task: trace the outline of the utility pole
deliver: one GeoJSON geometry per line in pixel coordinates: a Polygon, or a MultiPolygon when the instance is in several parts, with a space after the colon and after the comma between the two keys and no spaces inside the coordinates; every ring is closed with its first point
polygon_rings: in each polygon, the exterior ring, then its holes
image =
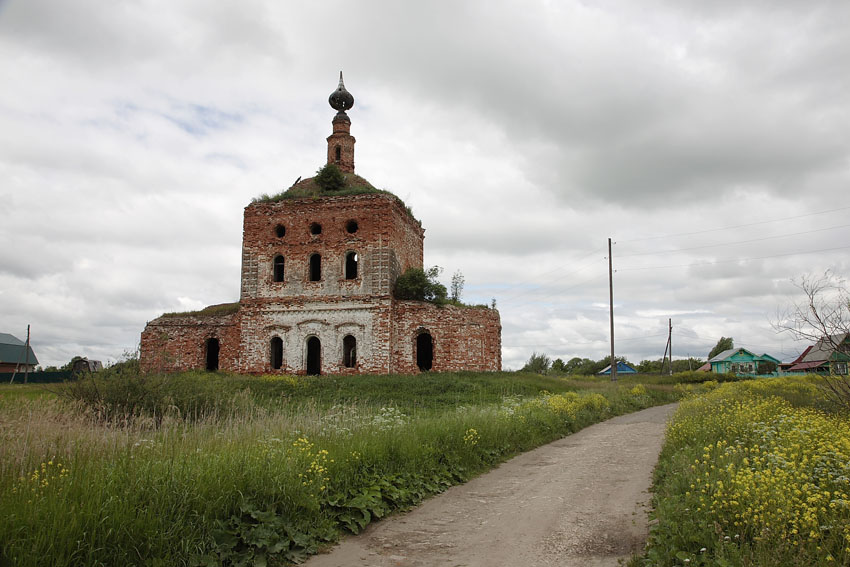
{"type": "Polygon", "coordinates": [[[25,349],[25,378],[24,383],[26,384],[28,382],[29,364],[28,360],[30,347],[30,326],[28,323],[27,330],[27,335],[25,349]]]}
{"type": "Polygon", "coordinates": [[[668,329],[668,339],[669,353],[670,367],[669,372],[671,376],[673,375],[672,356],[672,321],[671,317],[668,321],[669,328],[668,329]]]}
{"type": "Polygon", "coordinates": [[[613,285],[612,242],[610,237],[608,239],[609,280],[609,294],[610,316],[610,329],[611,351],[610,357],[611,363],[611,381],[617,381],[617,364],[615,358],[614,327],[613,298],[613,285]]]}
{"type": "Polygon", "coordinates": [[[664,375],[664,364],[668,359],[668,353],[669,355],[669,374],[672,375],[673,373],[672,360],[672,319],[668,319],[668,339],[665,348],[664,354],[662,358],[661,374],[664,375]]]}

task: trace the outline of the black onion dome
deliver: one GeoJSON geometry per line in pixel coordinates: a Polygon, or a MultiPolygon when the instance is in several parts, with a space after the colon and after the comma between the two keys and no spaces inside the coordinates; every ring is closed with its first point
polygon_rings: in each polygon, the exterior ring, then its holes
{"type": "Polygon", "coordinates": [[[346,89],[343,80],[342,72],[340,72],[340,78],[338,87],[329,97],[329,103],[331,107],[340,112],[344,112],[354,106],[354,97],[346,89]]]}

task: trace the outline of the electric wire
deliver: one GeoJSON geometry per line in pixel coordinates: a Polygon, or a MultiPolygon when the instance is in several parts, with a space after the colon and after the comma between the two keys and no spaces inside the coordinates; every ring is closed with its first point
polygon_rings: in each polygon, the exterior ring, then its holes
{"type": "Polygon", "coordinates": [[[716,264],[732,263],[773,258],[795,256],[823,252],[828,252],[849,249],[850,245],[844,246],[820,249],[762,256],[721,260],[702,262],[657,266],[627,267],[620,267],[617,271],[630,271],[654,269],[662,269],[688,267],[718,265],[716,264]]]}
{"type": "Polygon", "coordinates": [[[619,239],[620,242],[635,242],[663,238],[669,238],[675,236],[685,236],[733,229],[766,224],[796,219],[842,211],[850,209],[850,205],[845,207],[832,208],[828,210],[821,211],[787,217],[771,219],[757,222],[737,225],[720,227],[698,231],[687,232],[667,234],[631,239],[619,239]]]}
{"type": "Polygon", "coordinates": [[[670,249],[646,252],[640,252],[628,254],[618,254],[617,258],[662,254],[702,249],[729,246],[764,241],[781,238],[785,238],[820,232],[842,228],[850,227],[850,223],[831,227],[822,228],[799,232],[744,240],[690,247],[675,249],[670,249]]]}

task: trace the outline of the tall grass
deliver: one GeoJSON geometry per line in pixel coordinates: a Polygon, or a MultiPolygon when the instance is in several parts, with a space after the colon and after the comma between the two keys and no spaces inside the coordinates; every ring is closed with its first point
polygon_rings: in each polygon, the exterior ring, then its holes
{"type": "Polygon", "coordinates": [[[605,385],[587,393],[560,379],[507,374],[343,378],[245,377],[224,375],[126,376],[80,382],[50,398],[0,398],[0,565],[236,565],[240,562],[297,561],[347,531],[356,532],[377,517],[417,504],[421,499],[467,479],[516,454],[613,415],[672,400],[676,393],[640,386],[605,385]]]}
{"type": "Polygon", "coordinates": [[[678,565],[703,566],[725,566],[850,565],[850,417],[829,412],[833,408],[819,377],[798,377],[743,382],[712,387],[710,392],[682,402],[667,430],[667,437],[656,472],[655,523],[649,539],[646,555],[632,564],[662,567],[678,565]]]}

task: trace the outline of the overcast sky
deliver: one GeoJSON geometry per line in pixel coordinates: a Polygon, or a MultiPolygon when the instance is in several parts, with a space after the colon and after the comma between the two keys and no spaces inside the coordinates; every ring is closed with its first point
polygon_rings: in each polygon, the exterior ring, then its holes
{"type": "Polygon", "coordinates": [[[617,352],[635,362],[662,357],[672,317],[674,356],[705,356],[721,336],[733,336],[737,345],[787,361],[805,347],[770,326],[778,311],[799,297],[791,280],[830,269],[846,277],[850,266],[850,2],[660,0],[364,2],[0,0],[0,330],[24,338],[31,323],[33,347],[42,365],[65,363],[75,354],[110,362],[135,349],[146,322],[166,312],[238,300],[243,207],[260,194],[278,192],[323,165],[334,112],[326,103],[341,70],[356,102],[351,112],[357,174],[403,198],[426,229],[425,264],[442,266],[444,284],[457,269],[465,276],[464,300],[483,303],[495,298],[502,315],[503,367],[518,369],[534,350],[562,358],[600,358],[609,352],[607,237],[612,238],[617,352]]]}

